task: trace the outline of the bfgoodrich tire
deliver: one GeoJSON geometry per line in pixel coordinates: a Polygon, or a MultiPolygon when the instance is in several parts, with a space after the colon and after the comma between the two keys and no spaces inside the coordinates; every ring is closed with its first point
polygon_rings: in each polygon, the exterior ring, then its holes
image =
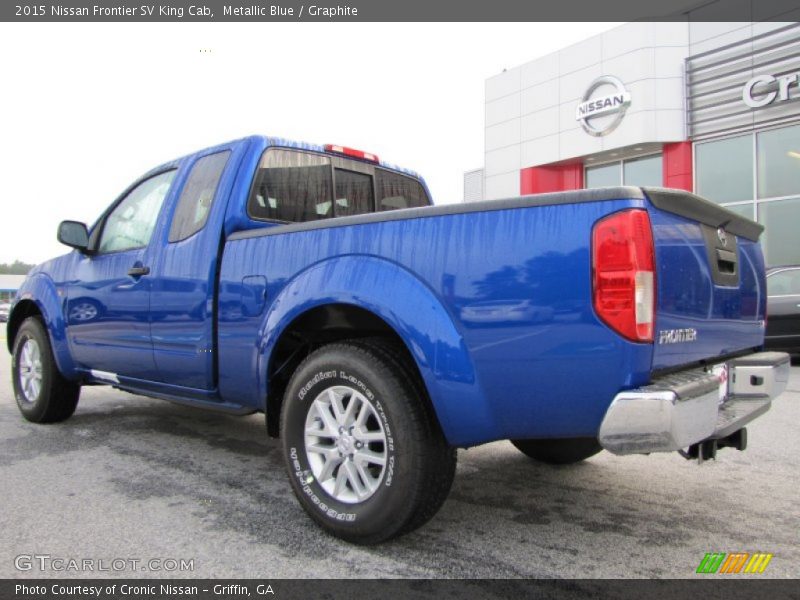
{"type": "Polygon", "coordinates": [[[14,341],[12,357],[12,377],[14,393],[19,410],[27,420],[38,423],[49,423],[62,421],[70,417],[74,412],[78,402],[81,386],[65,379],[58,370],[52,351],[48,335],[40,319],[35,317],[30,317],[23,322],[14,341]]]}
{"type": "Polygon", "coordinates": [[[333,535],[354,543],[369,544],[381,542],[420,526],[435,514],[447,496],[455,472],[456,452],[446,442],[400,355],[391,351],[389,346],[376,343],[354,341],[327,345],[312,353],[298,368],[291,379],[284,398],[281,419],[281,433],[287,470],[294,493],[311,518],[333,535]]]}
{"type": "Polygon", "coordinates": [[[600,452],[602,448],[595,438],[570,438],[565,439],[517,440],[511,440],[512,444],[522,452],[531,458],[541,462],[557,465],[573,464],[584,460],[600,452]]]}

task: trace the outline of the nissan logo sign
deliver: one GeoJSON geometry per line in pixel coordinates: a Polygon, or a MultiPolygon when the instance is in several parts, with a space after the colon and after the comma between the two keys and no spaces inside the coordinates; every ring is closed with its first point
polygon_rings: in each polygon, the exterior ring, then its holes
{"type": "Polygon", "coordinates": [[[777,78],[768,74],[764,74],[756,76],[749,80],[744,86],[742,92],[742,100],[748,107],[756,109],[764,107],[776,101],[786,101],[790,99],[790,86],[798,86],[798,73],[782,76],[777,78]],[[760,94],[758,97],[755,96],[756,92],[760,94]]]}
{"type": "Polygon", "coordinates": [[[631,102],[631,95],[625,88],[623,84],[618,78],[611,76],[602,76],[593,81],[585,93],[580,104],[576,107],[576,120],[580,122],[584,130],[592,136],[604,136],[616,129],[622,120],[631,102]],[[614,88],[614,92],[608,95],[592,97],[594,93],[600,88],[605,86],[610,86],[614,88]],[[602,119],[602,125],[597,124],[597,118],[606,115],[615,115],[612,120],[602,119]]]}

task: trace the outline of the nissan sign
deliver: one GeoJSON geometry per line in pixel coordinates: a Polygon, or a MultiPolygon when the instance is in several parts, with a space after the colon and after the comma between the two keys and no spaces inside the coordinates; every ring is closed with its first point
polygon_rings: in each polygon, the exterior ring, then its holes
{"type": "Polygon", "coordinates": [[[584,130],[592,136],[603,136],[612,132],[621,122],[631,102],[631,95],[625,88],[623,84],[618,78],[611,76],[602,76],[592,82],[585,93],[580,104],[576,107],[576,120],[580,122],[584,130]],[[610,94],[600,95],[593,95],[597,92],[609,87],[613,88],[610,94]],[[606,116],[614,115],[613,119],[600,119],[598,123],[598,117],[606,116]]]}
{"type": "Polygon", "coordinates": [[[798,73],[776,77],[768,74],[758,75],[749,80],[744,86],[742,93],[742,98],[744,102],[748,107],[756,109],[764,107],[776,101],[786,101],[790,99],[790,86],[798,87],[798,73]]]}

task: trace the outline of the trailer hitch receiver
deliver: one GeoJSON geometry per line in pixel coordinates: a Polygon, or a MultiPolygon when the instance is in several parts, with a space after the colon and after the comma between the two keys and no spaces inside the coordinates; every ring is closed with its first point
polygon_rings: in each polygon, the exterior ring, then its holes
{"type": "Polygon", "coordinates": [[[697,460],[699,464],[706,460],[715,459],[718,450],[724,448],[734,448],[740,451],[744,451],[747,446],[747,428],[742,428],[725,437],[708,439],[697,443],[690,446],[687,451],[680,451],[681,455],[688,460],[697,460]]]}

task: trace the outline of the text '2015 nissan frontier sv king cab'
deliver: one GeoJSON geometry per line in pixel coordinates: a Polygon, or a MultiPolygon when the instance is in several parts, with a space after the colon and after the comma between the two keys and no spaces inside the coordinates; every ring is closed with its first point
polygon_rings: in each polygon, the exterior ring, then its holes
{"type": "Polygon", "coordinates": [[[355,543],[375,543],[413,530],[428,521],[445,501],[455,473],[456,449],[507,438],[532,459],[561,464],[581,461],[604,449],[620,455],[676,451],[701,460],[727,446],[745,449],[747,423],[764,412],[788,384],[789,356],[763,350],[766,300],[764,259],[758,241],[762,226],[690,193],[674,190],[626,187],[574,191],[434,207],[419,176],[388,165],[369,153],[335,145],[315,146],[256,136],[210,148],[157,167],[132,184],[91,227],[69,220],[59,226],[58,239],[75,250],[32,269],[18,293],[7,324],[16,401],[26,419],[39,423],[63,421],[75,411],[82,385],[109,385],[125,391],[235,414],[265,413],[268,435],[280,437],[290,484],[306,512],[328,532],[355,543]]]}

